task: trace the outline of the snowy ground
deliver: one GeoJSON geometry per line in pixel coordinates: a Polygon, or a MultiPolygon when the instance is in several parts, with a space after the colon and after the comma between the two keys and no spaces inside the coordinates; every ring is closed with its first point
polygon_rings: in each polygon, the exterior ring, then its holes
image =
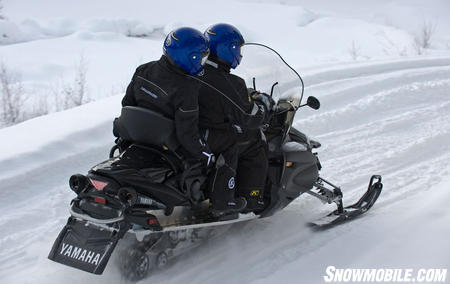
{"type": "Polygon", "coordinates": [[[112,119],[119,114],[121,94],[101,99],[124,88],[137,64],[160,56],[162,35],[173,27],[187,25],[202,29],[220,20],[236,24],[250,40],[268,43],[278,49],[304,76],[307,94],[321,99],[322,107],[319,111],[304,109],[298,113],[295,126],[323,143],[319,153],[324,168],[321,175],[342,186],[347,201],[354,201],[364,190],[371,174],[383,174],[384,191],[374,208],[365,217],[326,232],[314,233],[305,228],[306,221],[331,210],[304,196],[278,215],[241,226],[210,244],[182,257],[169,268],[146,279],[141,283],[320,283],[328,265],[344,268],[450,268],[450,246],[448,240],[450,217],[450,118],[450,26],[448,1],[380,1],[338,1],[284,1],[282,5],[275,1],[214,2],[218,8],[206,14],[205,2],[196,10],[192,3],[179,1],[180,10],[133,0],[126,8],[117,1],[97,1],[88,5],[46,0],[37,5],[25,0],[3,0],[3,12],[20,32],[16,32],[16,44],[0,45],[0,57],[12,68],[21,74],[26,86],[40,94],[62,76],[71,77],[79,54],[83,53],[89,63],[88,79],[91,97],[98,101],[73,109],[37,118],[0,130],[0,277],[1,283],[124,283],[111,261],[103,276],[95,276],[51,262],[46,258],[53,242],[68,217],[67,206],[73,195],[67,186],[68,177],[75,172],[84,173],[94,164],[106,158],[113,139],[111,132],[112,119]],[[436,24],[435,42],[425,55],[415,56],[411,42],[422,21],[432,19],[436,24]],[[349,52],[353,40],[359,49],[359,57],[354,62],[349,52]],[[149,39],[124,37],[131,29],[135,34],[150,33],[149,39]],[[136,9],[141,4],[147,9],[136,9]]]}

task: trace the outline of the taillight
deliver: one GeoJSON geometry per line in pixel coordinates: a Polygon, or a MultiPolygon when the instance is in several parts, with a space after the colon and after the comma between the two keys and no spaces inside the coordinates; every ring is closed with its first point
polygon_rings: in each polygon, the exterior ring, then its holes
{"type": "Polygon", "coordinates": [[[148,219],[148,224],[150,225],[154,225],[158,223],[158,220],[155,218],[152,218],[148,219]]]}
{"type": "Polygon", "coordinates": [[[104,189],[108,184],[108,182],[105,182],[96,180],[89,178],[91,179],[89,179],[91,183],[96,189],[100,191],[104,189]]]}
{"type": "Polygon", "coordinates": [[[105,205],[106,204],[106,200],[104,198],[95,196],[94,199],[95,202],[98,203],[105,205]]]}

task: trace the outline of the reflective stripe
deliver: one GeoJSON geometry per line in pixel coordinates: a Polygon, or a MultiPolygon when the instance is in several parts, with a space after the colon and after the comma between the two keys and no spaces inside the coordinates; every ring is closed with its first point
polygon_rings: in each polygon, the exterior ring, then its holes
{"type": "Polygon", "coordinates": [[[207,158],[208,156],[207,165],[209,165],[211,161],[211,160],[214,155],[213,153],[208,153],[203,151],[202,154],[206,156],[207,158]]]}
{"type": "Polygon", "coordinates": [[[192,112],[196,112],[200,109],[197,107],[196,109],[192,110],[183,110],[180,106],[179,110],[182,112],[187,113],[192,112]]]}
{"type": "Polygon", "coordinates": [[[218,68],[218,64],[212,61],[208,60],[206,60],[206,64],[207,64],[215,68],[218,68]]]}
{"type": "Polygon", "coordinates": [[[257,104],[254,103],[253,106],[253,108],[251,112],[251,115],[254,115],[258,112],[259,108],[257,105],[257,104]]]}
{"type": "Polygon", "coordinates": [[[140,90],[141,90],[148,94],[154,98],[156,98],[154,99],[158,98],[158,96],[150,91],[143,87],[141,87],[140,90]]]}
{"type": "Polygon", "coordinates": [[[242,128],[238,125],[233,125],[233,126],[239,134],[242,134],[243,132],[242,128]]]}
{"type": "Polygon", "coordinates": [[[160,89],[163,93],[164,94],[167,96],[169,96],[166,92],[166,91],[156,84],[151,81],[140,76],[136,76],[139,78],[155,86],[160,89]]]}

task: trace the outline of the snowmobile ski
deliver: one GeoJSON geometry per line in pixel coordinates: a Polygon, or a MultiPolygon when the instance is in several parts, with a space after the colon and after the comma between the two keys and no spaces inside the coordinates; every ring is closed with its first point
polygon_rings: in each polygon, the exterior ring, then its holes
{"type": "Polygon", "coordinates": [[[311,228],[318,229],[324,229],[352,220],[366,212],[372,207],[377,200],[382,191],[383,185],[381,182],[381,176],[375,175],[371,177],[369,184],[368,189],[362,197],[355,204],[342,208],[342,200],[338,205],[338,209],[331,213],[325,216],[314,221],[308,223],[311,228]]]}

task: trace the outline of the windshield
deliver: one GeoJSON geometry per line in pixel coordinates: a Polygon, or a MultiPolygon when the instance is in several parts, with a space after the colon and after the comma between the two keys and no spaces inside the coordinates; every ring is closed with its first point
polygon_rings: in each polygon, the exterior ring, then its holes
{"type": "Polygon", "coordinates": [[[298,107],[301,102],[303,87],[303,83],[299,77],[280,57],[277,53],[270,48],[256,43],[246,43],[241,50],[243,56],[241,63],[232,73],[242,77],[245,81],[248,87],[253,87],[253,78],[255,78],[256,90],[269,94],[271,93],[272,85],[277,82],[279,83],[274,87],[273,98],[277,101],[280,99],[284,99],[292,102],[293,105],[298,107]]]}

